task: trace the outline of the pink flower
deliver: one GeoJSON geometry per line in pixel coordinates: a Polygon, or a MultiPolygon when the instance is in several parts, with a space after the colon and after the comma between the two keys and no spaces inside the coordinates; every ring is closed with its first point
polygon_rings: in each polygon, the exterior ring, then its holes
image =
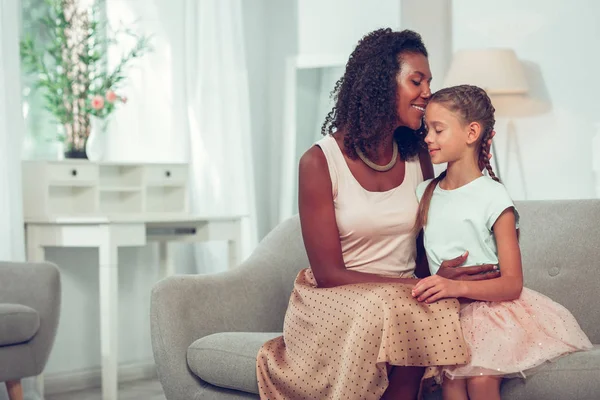
{"type": "Polygon", "coordinates": [[[127,103],[127,99],[128,101],[127,97],[123,96],[120,98],[120,99],[122,103],[125,103],[123,104],[127,103]]]}
{"type": "Polygon", "coordinates": [[[95,110],[99,110],[103,108],[104,106],[104,98],[101,96],[97,95],[92,98],[91,105],[95,110]]]}
{"type": "Polygon", "coordinates": [[[114,91],[110,90],[106,92],[106,100],[110,103],[114,103],[118,98],[118,97],[114,91]]]}

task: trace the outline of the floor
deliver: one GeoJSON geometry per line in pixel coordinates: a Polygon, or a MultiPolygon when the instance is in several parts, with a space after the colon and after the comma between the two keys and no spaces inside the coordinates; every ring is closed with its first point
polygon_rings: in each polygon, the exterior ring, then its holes
{"type": "MultiPolygon", "coordinates": [[[[119,385],[119,400],[165,400],[161,385],[157,380],[144,380],[125,383],[119,385]]],[[[100,400],[102,399],[100,387],[88,390],[51,395],[46,396],[46,400],[100,400]]]]}

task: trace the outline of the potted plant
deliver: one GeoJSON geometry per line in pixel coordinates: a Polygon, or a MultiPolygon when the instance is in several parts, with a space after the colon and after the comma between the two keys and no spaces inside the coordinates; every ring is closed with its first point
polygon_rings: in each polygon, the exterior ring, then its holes
{"type": "Polygon", "coordinates": [[[100,3],[96,2],[88,8],[79,7],[77,0],[44,0],[44,7],[33,23],[36,29],[25,32],[20,44],[22,65],[27,73],[33,74],[34,88],[43,92],[44,107],[62,128],[60,138],[64,144],[64,153],[66,158],[88,158],[85,149],[90,134],[92,118],[105,119],[115,110],[118,105],[126,102],[126,98],[120,94],[126,78],[126,72],[132,61],[146,54],[151,49],[149,37],[136,34],[128,29],[121,29],[111,32],[100,10],[100,3]],[[114,68],[108,69],[106,54],[109,47],[117,43],[121,36],[133,37],[134,43],[128,51],[119,59],[114,68]]]}

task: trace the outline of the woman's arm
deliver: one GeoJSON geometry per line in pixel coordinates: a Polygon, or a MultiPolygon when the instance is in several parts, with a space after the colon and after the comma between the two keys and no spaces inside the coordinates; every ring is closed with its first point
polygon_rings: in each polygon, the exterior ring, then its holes
{"type": "Polygon", "coordinates": [[[349,284],[371,282],[394,283],[416,283],[417,279],[395,278],[388,278],[377,275],[348,270],[344,264],[338,228],[336,222],[332,191],[332,185],[327,163],[325,156],[319,146],[314,146],[301,157],[299,167],[299,210],[302,234],[311,269],[319,287],[333,287],[349,284]]]}
{"type": "Polygon", "coordinates": [[[498,277],[501,275],[497,265],[487,264],[472,266],[463,266],[468,257],[468,251],[462,255],[453,259],[443,261],[436,274],[444,278],[455,280],[466,280],[471,281],[493,279],[498,277]]]}
{"type": "Polygon", "coordinates": [[[506,301],[513,300],[519,297],[523,286],[523,280],[520,249],[518,242],[514,211],[512,207],[506,209],[498,218],[494,224],[493,229],[497,244],[498,250],[499,264],[502,272],[500,278],[482,281],[454,281],[438,276],[433,276],[422,280],[416,284],[413,290],[413,296],[419,300],[429,303],[448,297],[461,297],[484,301],[506,301]]]}
{"type": "Polygon", "coordinates": [[[516,299],[520,296],[523,285],[523,278],[520,247],[519,248],[514,209],[511,207],[503,211],[496,221],[493,226],[493,231],[497,244],[499,263],[501,271],[501,277],[493,280],[474,282],[462,282],[464,286],[464,291],[460,297],[466,297],[474,300],[495,301],[508,301],[516,299]]]}
{"type": "Polygon", "coordinates": [[[423,231],[422,229],[417,237],[416,242],[417,255],[416,256],[416,264],[415,275],[420,278],[424,278],[430,276],[430,272],[428,262],[425,251],[423,237],[423,231]]]}

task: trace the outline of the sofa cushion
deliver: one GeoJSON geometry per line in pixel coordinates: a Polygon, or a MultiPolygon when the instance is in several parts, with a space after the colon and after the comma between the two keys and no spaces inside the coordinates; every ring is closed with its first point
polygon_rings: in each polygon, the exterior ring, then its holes
{"type": "Polygon", "coordinates": [[[554,362],[544,365],[536,372],[525,380],[519,379],[507,380],[502,389],[503,398],[518,400],[537,399],[546,399],[567,400],[571,399],[586,400],[597,400],[600,392],[600,382],[598,378],[600,369],[600,346],[596,345],[592,350],[584,352],[577,352],[561,358],[554,362]]]}
{"type": "MultiPolygon", "coordinates": [[[[600,392],[600,381],[597,374],[600,369],[600,345],[595,345],[593,350],[574,353],[560,358],[554,362],[546,363],[525,379],[514,378],[503,381],[501,392],[503,399],[519,400],[538,399],[567,400],[575,399],[580,400],[597,400],[600,392]]],[[[441,390],[425,396],[425,400],[442,400],[441,390]]]]}
{"type": "Polygon", "coordinates": [[[24,305],[8,303],[0,303],[0,346],[6,346],[13,345],[29,341],[37,332],[40,325],[40,321],[38,313],[33,309],[24,305]]]}
{"type": "Polygon", "coordinates": [[[269,340],[281,335],[281,333],[249,332],[225,332],[210,335],[197,340],[189,346],[187,353],[187,362],[190,369],[200,378],[209,383],[220,387],[258,394],[258,389],[256,373],[256,357],[261,346],[269,340]]]}
{"type": "Polygon", "coordinates": [[[524,279],[524,285],[545,295],[566,308],[573,314],[592,343],[600,344],[600,309],[593,299],[597,297],[600,280],[598,269],[600,226],[600,208],[597,200],[523,201],[515,203],[521,214],[520,227],[520,241],[524,279]]]}

